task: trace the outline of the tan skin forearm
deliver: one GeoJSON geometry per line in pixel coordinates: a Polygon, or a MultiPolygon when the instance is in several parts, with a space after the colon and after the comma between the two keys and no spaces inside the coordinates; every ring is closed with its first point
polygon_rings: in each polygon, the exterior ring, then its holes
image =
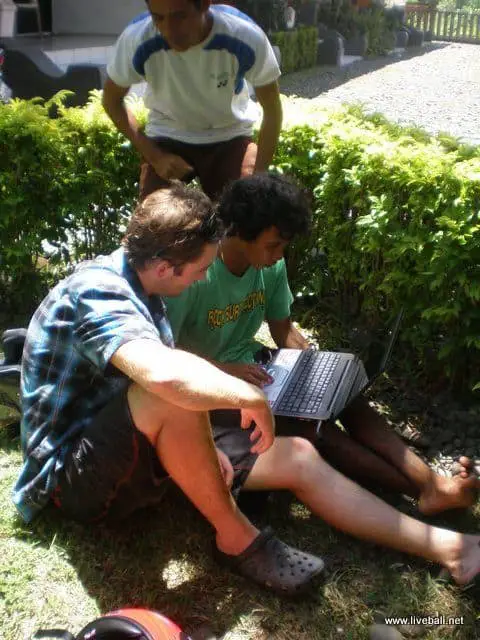
{"type": "Polygon", "coordinates": [[[290,317],[283,320],[269,320],[268,323],[271,335],[276,345],[280,348],[287,348],[300,349],[304,350],[310,348],[310,344],[297,328],[294,325],[290,317]]]}
{"type": "Polygon", "coordinates": [[[212,364],[194,355],[178,349],[171,349],[154,340],[140,339],[123,344],[110,359],[112,364],[144,389],[170,403],[192,411],[206,411],[216,409],[255,409],[264,407],[266,403],[264,394],[255,386],[223,372],[212,364]]]}
{"type": "Polygon", "coordinates": [[[150,139],[142,132],[136,119],[129,109],[125,105],[124,99],[129,90],[129,87],[125,88],[115,84],[113,81],[107,78],[104,86],[102,102],[105,111],[120,132],[131,141],[134,146],[145,159],[148,163],[152,161],[155,154],[158,154],[158,149],[150,139]]]}
{"type": "Polygon", "coordinates": [[[278,142],[282,124],[283,115],[279,92],[278,81],[264,87],[257,87],[256,92],[257,98],[263,109],[263,117],[258,139],[258,148],[254,171],[259,172],[266,171],[272,162],[278,142]]]}

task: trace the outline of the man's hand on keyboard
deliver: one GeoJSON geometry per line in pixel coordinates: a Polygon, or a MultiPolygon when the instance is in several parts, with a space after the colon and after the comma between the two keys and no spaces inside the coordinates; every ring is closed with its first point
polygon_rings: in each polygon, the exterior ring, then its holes
{"type": "Polygon", "coordinates": [[[219,366],[224,372],[244,380],[261,388],[272,383],[273,379],[261,365],[257,364],[227,363],[223,363],[219,366]]]}

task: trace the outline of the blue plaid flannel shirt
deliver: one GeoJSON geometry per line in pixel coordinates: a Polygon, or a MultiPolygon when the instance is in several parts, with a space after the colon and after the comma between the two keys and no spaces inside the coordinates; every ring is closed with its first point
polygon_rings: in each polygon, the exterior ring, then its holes
{"type": "Polygon", "coordinates": [[[119,249],[110,255],[80,264],[71,276],[62,281],[49,293],[35,313],[29,326],[22,361],[21,390],[22,413],[21,436],[24,464],[13,491],[13,501],[25,521],[31,521],[49,501],[56,485],[56,478],[71,444],[94,415],[131,382],[127,377],[109,364],[110,358],[122,344],[135,339],[153,339],[173,348],[174,341],[161,297],[146,295],[136,274],[127,263],[123,249],[119,249]]]}

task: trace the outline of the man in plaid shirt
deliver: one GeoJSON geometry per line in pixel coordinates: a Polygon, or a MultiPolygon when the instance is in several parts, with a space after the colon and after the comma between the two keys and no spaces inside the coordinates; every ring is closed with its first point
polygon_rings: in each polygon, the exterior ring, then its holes
{"type": "Polygon", "coordinates": [[[283,593],[294,593],[310,586],[312,579],[323,570],[323,561],[309,554],[304,554],[277,540],[269,529],[261,532],[240,512],[232,496],[245,479],[253,463],[243,463],[266,452],[274,443],[274,423],[268,403],[261,389],[221,372],[217,367],[196,356],[175,348],[161,295],[177,296],[193,282],[203,279],[217,252],[222,227],[207,195],[178,183],[150,195],[138,206],[128,226],[122,249],[81,265],[50,292],[35,313],[28,330],[22,364],[21,393],[23,415],[21,433],[25,461],[12,497],[21,515],[29,522],[48,505],[54,505],[69,517],[86,523],[124,517],[141,506],[160,501],[167,478],[172,478],[215,529],[217,560],[247,577],[283,593]],[[251,447],[237,460],[221,451],[229,449],[230,432],[214,441],[208,413],[212,409],[240,409],[243,427],[250,430],[251,447]],[[302,566],[286,578],[281,568],[293,553],[302,566]]]}

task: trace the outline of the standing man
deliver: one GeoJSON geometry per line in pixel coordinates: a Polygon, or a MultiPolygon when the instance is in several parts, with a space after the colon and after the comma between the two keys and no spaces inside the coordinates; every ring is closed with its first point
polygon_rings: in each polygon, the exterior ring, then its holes
{"type": "Polygon", "coordinates": [[[149,11],[130,23],[119,37],[112,60],[108,66],[103,96],[104,108],[116,126],[133,144],[143,157],[140,180],[140,199],[157,189],[166,186],[171,179],[190,180],[197,175],[204,190],[213,199],[228,181],[267,169],[274,155],[282,122],[282,113],[277,80],[280,72],[273,50],[264,32],[249,17],[232,7],[224,5],[211,5],[210,0],[146,0],[149,11]],[[145,133],[140,131],[138,123],[123,101],[133,83],[147,82],[145,103],[150,112],[145,133]],[[263,109],[263,117],[257,145],[252,141],[252,130],[258,116],[257,104],[250,98],[247,81],[254,86],[257,99],[263,109]]]}

